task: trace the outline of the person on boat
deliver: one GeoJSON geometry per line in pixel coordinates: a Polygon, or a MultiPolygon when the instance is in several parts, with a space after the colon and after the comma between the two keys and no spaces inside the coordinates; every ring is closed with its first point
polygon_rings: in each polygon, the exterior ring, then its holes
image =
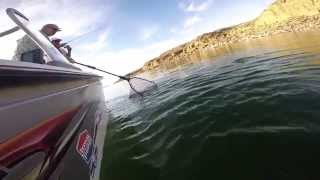
{"type": "Polygon", "coordinates": [[[53,38],[51,42],[52,42],[52,43],[66,58],[70,63],[74,63],[75,61],[71,58],[71,54],[72,48],[68,45],[65,43],[61,43],[62,39],[57,38],[53,38]]]}
{"type": "MultiPolygon", "coordinates": [[[[38,45],[27,35],[26,35],[17,41],[17,47],[14,55],[13,60],[20,61],[21,61],[21,57],[24,53],[39,49],[40,49],[38,45]]],[[[61,29],[55,24],[47,24],[43,26],[40,31],[49,41],[50,39],[50,37],[54,35],[59,31],[61,31],[61,29]]]]}

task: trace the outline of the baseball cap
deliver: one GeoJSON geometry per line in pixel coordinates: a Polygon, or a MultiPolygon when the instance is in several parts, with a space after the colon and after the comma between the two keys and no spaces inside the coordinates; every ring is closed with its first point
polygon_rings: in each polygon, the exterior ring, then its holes
{"type": "Polygon", "coordinates": [[[61,27],[60,29],[56,24],[47,24],[43,26],[46,27],[54,29],[57,31],[61,31],[61,27]]]}

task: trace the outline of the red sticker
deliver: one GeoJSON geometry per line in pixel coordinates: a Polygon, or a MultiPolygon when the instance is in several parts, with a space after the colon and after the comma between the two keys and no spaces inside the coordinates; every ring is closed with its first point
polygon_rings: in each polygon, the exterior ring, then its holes
{"type": "Polygon", "coordinates": [[[89,133],[88,130],[83,130],[79,135],[77,143],[76,148],[77,151],[87,164],[89,163],[93,152],[93,143],[92,138],[89,133]]]}

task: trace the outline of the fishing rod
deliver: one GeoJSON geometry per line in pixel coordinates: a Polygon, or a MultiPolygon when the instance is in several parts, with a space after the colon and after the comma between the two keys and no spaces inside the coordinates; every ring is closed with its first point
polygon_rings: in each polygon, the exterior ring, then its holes
{"type": "Polygon", "coordinates": [[[94,29],[90,31],[87,31],[87,32],[80,35],[70,40],[63,43],[62,42],[62,47],[64,47],[71,42],[78,40],[89,34],[97,31],[103,28],[105,26],[101,26],[101,27],[94,29]]]}
{"type": "Polygon", "coordinates": [[[84,66],[95,70],[103,72],[110,75],[118,77],[123,80],[126,80],[129,84],[130,88],[137,94],[140,96],[143,96],[143,94],[145,91],[149,91],[151,89],[155,89],[158,87],[156,83],[152,81],[143,78],[137,77],[131,77],[118,75],[104,70],[98,68],[90,65],[84,64],[77,62],[73,62],[76,64],[84,66]],[[144,89],[140,89],[139,86],[143,88],[144,89]]]}

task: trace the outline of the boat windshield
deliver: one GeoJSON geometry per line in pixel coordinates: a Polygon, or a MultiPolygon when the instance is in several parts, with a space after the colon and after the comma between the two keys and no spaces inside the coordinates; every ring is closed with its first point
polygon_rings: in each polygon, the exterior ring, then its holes
{"type": "Polygon", "coordinates": [[[26,17],[21,13],[14,9],[9,8],[7,11],[8,16],[12,19],[17,26],[17,27],[7,30],[0,32],[0,38],[1,48],[7,44],[10,44],[10,47],[8,47],[4,50],[9,50],[5,52],[1,50],[0,52],[4,53],[4,58],[3,56],[2,58],[0,53],[0,59],[11,59],[14,55],[17,44],[17,40],[21,38],[25,35],[29,36],[42,50],[47,57],[46,61],[53,61],[68,62],[65,57],[61,54],[59,50],[53,46],[49,39],[49,38],[46,37],[38,30],[42,27],[38,27],[34,24],[26,17]],[[18,32],[19,33],[14,33],[14,32],[18,32]]]}

